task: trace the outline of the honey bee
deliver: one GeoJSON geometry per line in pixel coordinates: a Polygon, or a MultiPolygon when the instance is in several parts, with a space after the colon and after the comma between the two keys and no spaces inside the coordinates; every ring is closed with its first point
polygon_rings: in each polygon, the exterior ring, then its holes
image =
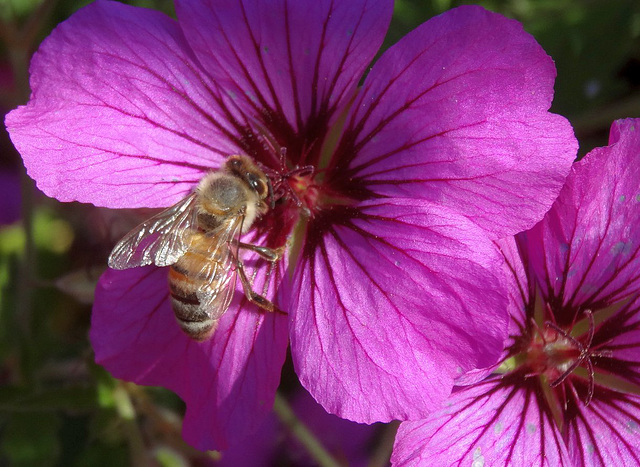
{"type": "Polygon", "coordinates": [[[228,158],[220,169],[206,175],[199,183],[195,191],[176,204],[144,222],[128,233],[114,248],[108,260],[109,268],[124,269],[154,264],[161,267],[169,266],[169,284],[172,307],[179,325],[186,334],[196,341],[204,341],[212,335],[220,318],[228,308],[235,290],[235,278],[239,275],[246,298],[267,311],[282,313],[271,301],[253,291],[237,253],[240,248],[249,249],[271,262],[277,261],[282,253],[282,248],[274,249],[240,242],[240,234],[246,232],[257,218],[269,210],[268,197],[273,204],[273,190],[269,179],[249,156],[237,155],[228,158]]]}

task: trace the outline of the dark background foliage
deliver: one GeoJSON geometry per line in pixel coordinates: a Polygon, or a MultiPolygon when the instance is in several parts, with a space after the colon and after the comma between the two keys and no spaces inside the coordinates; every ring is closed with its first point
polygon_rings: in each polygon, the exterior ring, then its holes
{"type": "MultiPolygon", "coordinates": [[[[0,132],[0,465],[31,466],[82,465],[148,465],[172,466],[212,464],[220,457],[218,453],[199,453],[186,446],[179,436],[183,403],[170,392],[155,388],[144,388],[115,380],[94,363],[87,337],[93,288],[115,240],[139,219],[141,214],[131,211],[115,212],[75,203],[62,204],[42,196],[23,173],[23,166],[4,129],[0,132]]],[[[408,32],[432,16],[464,3],[475,3],[520,21],[556,61],[558,73],[553,110],[570,118],[580,142],[580,156],[596,146],[606,144],[609,127],[613,119],[640,116],[640,3],[636,0],[491,0],[472,2],[445,0],[397,0],[393,20],[384,47],[390,46],[408,32]]],[[[30,55],[53,27],[88,2],[73,0],[0,0],[0,110],[2,114],[28,100],[28,63],[30,55]]],[[[299,414],[310,428],[307,438],[315,436],[339,462],[386,465],[390,453],[395,425],[374,427],[364,435],[348,436],[363,446],[357,452],[330,438],[330,424],[316,423],[320,415],[309,421],[299,414]]],[[[265,464],[290,465],[322,461],[321,455],[314,459],[292,440],[285,413],[299,388],[289,364],[284,368],[282,397],[272,421],[268,421],[270,438],[261,440],[268,448],[261,454],[265,464]]],[[[159,9],[173,15],[171,0],[131,0],[130,4],[159,9]]],[[[245,449],[257,445],[247,442],[245,449]]]]}

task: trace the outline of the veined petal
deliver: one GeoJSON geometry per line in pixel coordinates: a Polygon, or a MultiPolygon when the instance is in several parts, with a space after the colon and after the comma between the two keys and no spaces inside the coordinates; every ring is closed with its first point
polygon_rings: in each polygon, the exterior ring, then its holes
{"type": "Polygon", "coordinates": [[[185,440],[200,450],[225,449],[228,444],[241,439],[258,426],[271,409],[287,347],[286,319],[279,315],[259,312],[254,306],[247,306],[243,294],[239,292],[210,340],[198,344],[183,333],[176,322],[168,297],[167,270],[152,267],[120,271],[108,270],[101,279],[97,288],[90,335],[97,361],[116,377],[146,385],[159,385],[175,391],[188,404],[182,432],[185,440]]]}
{"type": "Polygon", "coordinates": [[[560,434],[549,414],[537,404],[535,377],[528,380],[523,379],[520,387],[513,387],[496,378],[463,389],[453,394],[445,403],[445,407],[425,420],[402,423],[397,433],[392,460],[394,466],[450,465],[493,466],[572,466],[560,434]]]}
{"type": "Polygon", "coordinates": [[[480,381],[492,373],[509,357],[510,347],[515,336],[521,335],[530,323],[527,322],[526,305],[529,300],[530,291],[526,274],[514,237],[510,236],[494,242],[500,250],[505,260],[504,267],[506,277],[505,281],[508,297],[509,329],[508,336],[504,343],[502,355],[497,363],[488,367],[475,369],[470,371],[456,379],[456,386],[467,386],[480,381]]]}
{"type": "MultiPolygon", "coordinates": [[[[570,311],[577,306],[594,311],[638,294],[640,287],[640,218],[640,120],[629,119],[613,123],[609,147],[595,149],[575,165],[557,201],[544,220],[521,238],[546,296],[563,297],[563,307],[570,311]]],[[[556,313],[556,317],[562,324],[570,323],[575,317],[556,313]]]]}
{"type": "Polygon", "coordinates": [[[28,171],[43,192],[62,201],[81,201],[109,207],[160,207],[173,204],[188,192],[207,170],[219,166],[223,155],[237,151],[229,136],[231,131],[216,101],[217,91],[201,71],[176,22],[163,14],[147,9],[130,7],[117,2],[97,1],[79,11],[55,29],[36,53],[31,64],[31,101],[7,115],[6,124],[13,142],[22,155],[28,171]]]}
{"type": "Polygon", "coordinates": [[[360,177],[372,191],[390,196],[404,196],[430,200],[447,206],[465,215],[485,229],[495,239],[532,227],[549,208],[559,192],[576,154],[577,143],[567,119],[548,112],[553,93],[555,69],[551,59],[519,23],[474,6],[455,8],[428,21],[385,52],[369,74],[348,118],[344,137],[338,149],[340,165],[350,163],[343,177],[360,177]]]}
{"type": "Polygon", "coordinates": [[[580,403],[571,403],[571,419],[568,426],[567,446],[574,465],[595,466],[605,467],[615,465],[640,465],[640,445],[638,441],[640,437],[640,397],[608,390],[596,386],[593,399],[587,407],[580,403]]]}
{"type": "Polygon", "coordinates": [[[530,289],[529,279],[516,241],[514,237],[510,236],[496,241],[496,244],[499,248],[505,260],[505,266],[507,278],[507,287],[509,298],[509,314],[510,318],[509,334],[513,336],[522,334],[524,328],[528,326],[526,313],[525,309],[531,298],[532,291],[530,289]]]}
{"type": "Polygon", "coordinates": [[[363,203],[350,220],[327,228],[326,232],[308,231],[307,240],[316,249],[303,252],[293,280],[293,294],[290,304],[292,357],[301,382],[326,410],[341,417],[365,423],[425,417],[450,393],[455,378],[469,369],[493,365],[500,354],[507,329],[506,297],[503,288],[502,258],[495,246],[474,223],[439,206],[399,199],[363,203]]]}
{"type": "MultiPolygon", "coordinates": [[[[632,384],[636,385],[636,393],[640,384],[640,297],[636,295],[636,297],[621,307],[617,307],[614,314],[598,324],[592,343],[593,350],[597,356],[592,360],[596,370],[599,374],[613,375],[632,384]]],[[[600,314],[608,314],[607,308],[600,312],[596,312],[594,318],[600,320],[600,314]]]]}
{"type": "Polygon", "coordinates": [[[322,113],[331,113],[346,101],[380,46],[391,18],[393,2],[388,0],[319,1],[287,0],[268,1],[260,0],[209,0],[196,2],[176,0],[176,9],[180,23],[189,42],[207,71],[219,82],[227,83],[229,92],[242,92],[240,105],[248,104],[253,114],[271,114],[271,118],[285,119],[296,132],[301,133],[308,121],[322,113]]]}

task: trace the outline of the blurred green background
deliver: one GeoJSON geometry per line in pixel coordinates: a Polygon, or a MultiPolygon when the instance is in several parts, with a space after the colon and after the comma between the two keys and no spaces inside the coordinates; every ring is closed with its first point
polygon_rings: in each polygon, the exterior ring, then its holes
{"type": "MultiPolygon", "coordinates": [[[[0,465],[31,466],[150,465],[171,466],[212,464],[220,457],[217,453],[198,453],[184,444],[180,437],[180,421],[184,406],[180,400],[168,391],[120,382],[92,363],[92,352],[87,339],[93,288],[106,263],[106,257],[118,237],[140,217],[132,211],[113,212],[75,203],[62,204],[42,196],[24,174],[19,156],[13,148],[3,127],[0,137],[0,253],[0,465]]],[[[385,48],[430,17],[464,3],[475,3],[520,21],[554,59],[558,72],[553,110],[570,118],[580,142],[580,156],[607,141],[609,127],[613,119],[640,116],[640,2],[636,0],[490,0],[477,2],[398,0],[385,48]]],[[[52,28],[88,2],[72,0],[0,0],[0,110],[3,114],[27,100],[29,94],[27,72],[29,56],[52,28]]],[[[369,441],[370,465],[387,465],[395,426],[377,428],[369,441]]],[[[278,465],[296,465],[300,458],[290,453],[285,434],[274,437],[278,465]]],[[[167,0],[139,0],[126,3],[159,9],[173,15],[173,3],[167,0]]],[[[283,394],[287,396],[298,389],[289,364],[283,370],[283,394]]],[[[314,433],[322,443],[324,433],[314,433]]]]}

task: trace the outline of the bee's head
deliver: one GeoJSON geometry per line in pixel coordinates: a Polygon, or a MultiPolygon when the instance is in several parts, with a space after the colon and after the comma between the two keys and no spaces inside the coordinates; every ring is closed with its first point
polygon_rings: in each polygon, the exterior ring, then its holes
{"type": "Polygon", "coordinates": [[[235,155],[229,157],[225,164],[226,171],[244,181],[249,188],[257,195],[260,201],[264,201],[268,196],[271,200],[271,207],[273,207],[273,189],[269,179],[262,170],[250,157],[242,155],[235,155]]]}

